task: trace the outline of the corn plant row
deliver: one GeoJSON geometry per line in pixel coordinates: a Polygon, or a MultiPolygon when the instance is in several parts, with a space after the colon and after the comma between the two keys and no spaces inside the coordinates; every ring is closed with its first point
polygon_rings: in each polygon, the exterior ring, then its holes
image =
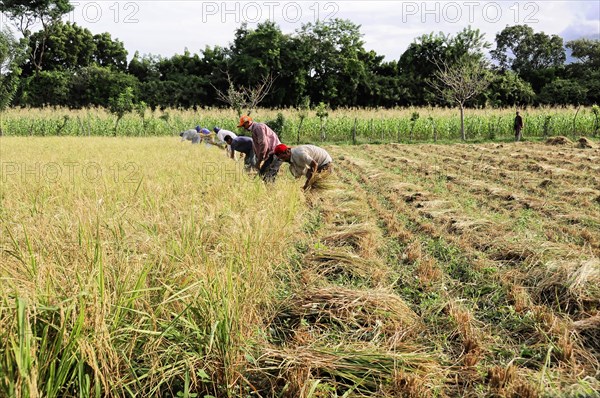
{"type": "MultiPolygon", "coordinates": [[[[337,143],[366,143],[455,141],[460,139],[460,117],[457,110],[446,108],[403,108],[399,109],[341,109],[325,112],[326,116],[318,117],[316,111],[310,111],[301,123],[300,113],[294,109],[260,109],[251,114],[256,120],[266,122],[274,120],[279,112],[284,116],[284,126],[278,132],[284,141],[290,143],[320,142],[337,143]]],[[[211,108],[194,110],[167,109],[125,115],[115,129],[116,118],[105,110],[95,108],[79,110],[57,109],[12,109],[3,114],[0,126],[4,135],[25,136],[176,136],[182,131],[199,125],[211,129],[216,126],[238,132],[237,125],[238,115],[231,110],[211,108]]],[[[600,118],[598,106],[587,108],[533,108],[520,111],[525,121],[524,138],[537,139],[559,135],[596,137],[600,136],[600,118]]],[[[468,140],[500,140],[513,138],[514,109],[468,109],[465,113],[465,132],[468,140]]]]}

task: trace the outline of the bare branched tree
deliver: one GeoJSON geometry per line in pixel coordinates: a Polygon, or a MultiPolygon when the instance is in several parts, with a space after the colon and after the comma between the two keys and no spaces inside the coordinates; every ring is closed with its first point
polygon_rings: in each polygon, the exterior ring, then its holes
{"type": "Polygon", "coordinates": [[[213,85],[219,100],[226,103],[237,112],[239,118],[242,114],[244,110],[246,110],[245,114],[250,115],[271,90],[275,79],[271,74],[267,75],[258,83],[254,86],[242,86],[236,87],[233,82],[229,73],[230,72],[225,72],[227,77],[228,87],[226,93],[218,89],[213,85]]]}
{"type": "Polygon", "coordinates": [[[491,75],[481,60],[465,59],[449,66],[446,62],[436,62],[437,70],[434,75],[435,79],[428,81],[428,84],[432,87],[450,102],[457,104],[460,108],[461,126],[461,137],[463,141],[466,140],[464,126],[464,109],[466,103],[484,91],[489,85],[491,81],[491,75]]]}

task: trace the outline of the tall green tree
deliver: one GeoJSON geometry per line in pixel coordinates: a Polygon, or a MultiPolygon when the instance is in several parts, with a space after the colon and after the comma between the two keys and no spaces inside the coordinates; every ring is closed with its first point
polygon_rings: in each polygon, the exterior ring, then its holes
{"type": "Polygon", "coordinates": [[[234,40],[228,50],[225,69],[235,84],[246,87],[255,87],[261,84],[268,75],[276,81],[271,90],[264,99],[264,104],[271,106],[295,106],[304,94],[304,89],[306,82],[306,59],[297,39],[282,32],[278,25],[270,21],[257,24],[256,29],[249,29],[246,24],[242,24],[240,28],[236,30],[234,40]]]}
{"type": "MultiPolygon", "coordinates": [[[[49,32],[39,31],[32,34],[29,43],[31,52],[36,50],[30,47],[44,40],[46,44],[46,49],[41,56],[40,61],[46,71],[57,70],[75,70],[79,68],[88,66],[93,62],[93,58],[96,48],[93,35],[89,30],[74,23],[58,21],[49,32]]],[[[37,69],[31,60],[25,67],[25,75],[30,75],[37,69]]]]}
{"type": "MultiPolygon", "coordinates": [[[[86,67],[94,63],[100,66],[107,67],[125,72],[127,68],[127,53],[122,42],[118,40],[113,40],[108,32],[93,35],[91,31],[74,23],[57,21],[49,33],[39,31],[32,34],[29,41],[30,52],[35,51],[31,47],[42,40],[46,41],[46,49],[43,54],[41,61],[46,71],[57,70],[75,70],[82,67],[86,67]]],[[[24,65],[24,75],[28,76],[34,73],[36,69],[31,60],[24,65]]]]}
{"type": "Polygon", "coordinates": [[[565,45],[573,52],[570,54],[578,60],[566,66],[566,76],[580,85],[586,88],[586,98],[583,103],[589,105],[596,104],[600,104],[600,40],[594,40],[582,38],[577,40],[570,41],[565,45]]]}
{"type": "Polygon", "coordinates": [[[365,53],[360,26],[348,20],[335,19],[324,22],[320,21],[305,24],[297,31],[302,56],[306,59],[308,76],[307,90],[313,103],[323,102],[335,107],[347,105],[352,106],[357,104],[358,100],[357,89],[367,76],[364,62],[359,55],[365,53]]]}
{"type": "Polygon", "coordinates": [[[219,46],[210,47],[206,46],[200,53],[200,64],[203,72],[204,84],[203,92],[199,99],[201,104],[211,106],[216,106],[223,105],[217,99],[217,90],[227,90],[228,84],[227,75],[229,59],[228,52],[226,48],[219,46]]]}
{"type": "Polygon", "coordinates": [[[127,72],[132,75],[139,79],[140,82],[145,82],[160,79],[160,72],[158,69],[158,65],[160,61],[160,57],[153,55],[147,55],[141,56],[137,50],[134,55],[127,68],[127,72]]]}
{"type": "Polygon", "coordinates": [[[409,96],[402,77],[398,71],[398,61],[383,62],[384,57],[377,55],[374,51],[370,51],[359,56],[365,64],[367,77],[358,88],[358,99],[356,105],[360,106],[375,107],[383,106],[388,107],[403,105],[407,105],[406,98],[409,96]]]}
{"type": "Polygon", "coordinates": [[[398,63],[399,68],[399,72],[405,79],[404,83],[407,90],[406,105],[421,105],[435,101],[435,93],[430,90],[424,89],[425,83],[437,70],[434,60],[444,60],[448,58],[447,54],[449,38],[441,32],[437,34],[432,33],[420,36],[413,41],[401,56],[398,63]]]}
{"type": "Polygon", "coordinates": [[[75,7],[67,0],[4,0],[0,2],[0,12],[8,16],[27,41],[31,36],[31,30],[35,24],[39,22],[42,28],[41,30],[42,34],[34,41],[30,45],[29,57],[37,73],[41,70],[43,65],[44,53],[46,49],[46,40],[50,34],[55,24],[60,20],[62,16],[72,11],[75,7]]]}
{"type": "Polygon", "coordinates": [[[435,77],[439,69],[437,65],[441,63],[449,67],[469,59],[474,62],[484,60],[484,51],[492,45],[485,40],[485,35],[477,29],[473,29],[469,26],[465,28],[454,36],[441,33],[432,33],[421,36],[415,39],[401,56],[399,62],[399,71],[402,75],[408,91],[408,100],[410,105],[440,104],[435,92],[423,88],[429,80],[435,77]]]}
{"type": "Polygon", "coordinates": [[[563,39],[557,35],[548,35],[542,32],[537,33],[530,27],[526,25],[508,26],[496,35],[496,48],[490,52],[492,59],[496,61],[500,70],[511,70],[530,83],[536,92],[540,91],[543,86],[555,79],[557,70],[563,66],[566,58],[563,39]]]}
{"type": "Polygon", "coordinates": [[[567,42],[566,47],[571,49],[573,57],[577,58],[580,64],[590,67],[600,68],[600,39],[592,39],[582,38],[580,39],[574,40],[567,42]]]}
{"type": "Polygon", "coordinates": [[[508,26],[496,35],[496,48],[490,52],[493,59],[497,61],[500,69],[510,69],[520,74],[530,71],[552,67],[558,67],[564,64],[566,57],[562,38],[556,35],[547,35],[543,32],[535,33],[533,29],[526,25],[517,25],[513,26],[508,26]]]}
{"type": "Polygon", "coordinates": [[[0,31],[0,135],[2,135],[2,120],[1,116],[3,112],[11,102],[18,85],[18,81],[21,70],[19,65],[22,61],[24,53],[24,48],[21,42],[17,41],[10,30],[6,28],[0,31]]]}
{"type": "Polygon", "coordinates": [[[270,21],[266,21],[257,25],[256,29],[248,29],[247,24],[244,23],[236,30],[234,40],[230,48],[230,65],[235,73],[237,78],[249,85],[253,85],[257,83],[266,75],[278,75],[281,71],[281,51],[287,37],[275,23],[270,21]]]}
{"type": "Polygon", "coordinates": [[[515,72],[509,70],[507,71],[495,71],[491,80],[486,97],[487,104],[497,107],[516,106],[520,106],[532,104],[535,98],[535,93],[531,85],[518,76],[515,72]]]}
{"type": "Polygon", "coordinates": [[[93,35],[94,51],[92,57],[93,61],[98,65],[103,67],[107,67],[124,72],[127,70],[127,57],[128,53],[124,46],[123,42],[117,39],[112,39],[110,33],[106,32],[93,35]]]}
{"type": "Polygon", "coordinates": [[[211,70],[202,61],[199,54],[192,54],[187,50],[182,54],[177,54],[169,58],[164,58],[160,59],[157,65],[161,81],[170,81],[180,89],[170,94],[174,99],[175,103],[186,108],[195,107],[205,105],[204,101],[209,85],[207,77],[211,70]]]}

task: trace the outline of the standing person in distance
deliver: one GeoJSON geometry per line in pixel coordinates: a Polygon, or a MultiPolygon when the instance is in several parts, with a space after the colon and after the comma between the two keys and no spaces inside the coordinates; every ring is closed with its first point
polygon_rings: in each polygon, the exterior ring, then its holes
{"type": "Polygon", "coordinates": [[[523,129],[524,125],[523,118],[521,117],[519,112],[517,110],[514,122],[515,141],[518,142],[522,139],[522,135],[521,130],[523,129]]]}
{"type": "Polygon", "coordinates": [[[259,174],[264,181],[273,182],[277,174],[282,162],[278,158],[274,156],[274,148],[281,143],[276,133],[264,123],[254,122],[251,117],[245,115],[240,118],[238,127],[242,127],[246,130],[252,133],[253,148],[256,158],[256,165],[259,169],[259,174]]]}
{"type": "Polygon", "coordinates": [[[279,144],[274,150],[275,155],[282,161],[290,163],[290,171],[295,178],[300,178],[303,174],[307,178],[302,190],[306,190],[311,186],[313,175],[327,172],[330,173],[333,168],[332,159],[327,151],[314,145],[302,145],[294,147],[288,147],[284,144],[279,144]]]}

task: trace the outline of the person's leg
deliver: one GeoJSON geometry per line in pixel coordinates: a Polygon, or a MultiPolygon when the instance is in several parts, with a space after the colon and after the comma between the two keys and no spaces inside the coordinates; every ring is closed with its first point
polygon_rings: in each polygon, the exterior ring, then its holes
{"type": "Polygon", "coordinates": [[[256,168],[256,157],[252,149],[249,153],[245,154],[244,161],[244,166],[246,171],[250,171],[251,169],[256,168]]]}
{"type": "Polygon", "coordinates": [[[278,173],[280,167],[283,162],[273,155],[270,156],[271,160],[268,165],[264,168],[264,172],[262,175],[264,181],[267,182],[274,182],[278,173]]]}
{"type": "Polygon", "coordinates": [[[274,155],[272,153],[263,163],[259,170],[259,175],[264,178],[265,175],[269,169],[270,166],[274,159],[274,155]]]}
{"type": "Polygon", "coordinates": [[[245,155],[246,156],[249,158],[249,162],[251,165],[252,169],[257,169],[257,158],[253,150],[251,150],[249,154],[245,155]]]}

